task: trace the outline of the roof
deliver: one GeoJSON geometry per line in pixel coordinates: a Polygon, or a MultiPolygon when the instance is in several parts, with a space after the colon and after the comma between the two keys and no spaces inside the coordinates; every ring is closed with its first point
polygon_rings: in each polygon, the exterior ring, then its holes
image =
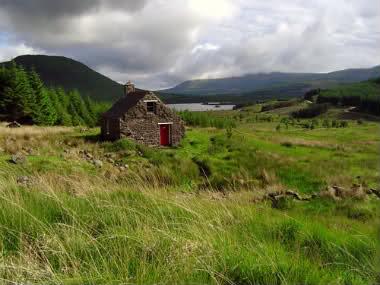
{"type": "Polygon", "coordinates": [[[140,89],[135,89],[135,92],[125,95],[116,102],[113,105],[107,112],[103,113],[104,118],[105,117],[112,117],[117,118],[121,117],[131,108],[135,106],[140,100],[144,98],[147,93],[149,93],[149,91],[140,89]]]}

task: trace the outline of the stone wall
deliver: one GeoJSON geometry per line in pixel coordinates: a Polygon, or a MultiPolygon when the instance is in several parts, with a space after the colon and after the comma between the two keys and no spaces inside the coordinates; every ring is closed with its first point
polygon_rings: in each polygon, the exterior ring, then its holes
{"type": "Polygon", "coordinates": [[[176,113],[159,100],[159,98],[152,93],[148,93],[145,97],[137,103],[137,105],[128,110],[124,116],[120,121],[120,137],[129,137],[141,143],[152,146],[160,146],[160,130],[159,123],[172,123],[171,128],[171,144],[175,146],[179,144],[185,133],[184,123],[176,113]],[[147,112],[146,104],[143,100],[157,100],[156,107],[156,114],[147,112]]]}

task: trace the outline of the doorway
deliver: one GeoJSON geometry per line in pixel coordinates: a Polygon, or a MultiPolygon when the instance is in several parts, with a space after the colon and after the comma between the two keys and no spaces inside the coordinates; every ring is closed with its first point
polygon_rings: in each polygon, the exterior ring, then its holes
{"type": "Polygon", "coordinates": [[[160,129],[160,145],[163,146],[167,146],[171,145],[171,124],[161,124],[159,125],[160,129]]]}

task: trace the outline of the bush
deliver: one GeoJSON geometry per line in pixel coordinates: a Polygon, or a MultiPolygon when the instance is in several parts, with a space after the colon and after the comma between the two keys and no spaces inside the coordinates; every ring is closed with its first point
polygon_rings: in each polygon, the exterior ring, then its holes
{"type": "Polygon", "coordinates": [[[213,127],[221,129],[234,128],[236,127],[236,124],[234,120],[230,118],[222,117],[218,117],[214,116],[209,113],[202,112],[198,112],[182,111],[183,112],[179,112],[179,114],[186,124],[191,126],[208,127],[213,127]]]}
{"type": "Polygon", "coordinates": [[[269,111],[272,110],[287,107],[293,106],[298,104],[300,102],[297,100],[291,100],[287,101],[280,101],[269,104],[262,106],[261,112],[269,111]]]}
{"type": "Polygon", "coordinates": [[[331,126],[330,121],[327,119],[325,119],[322,124],[323,127],[326,128],[330,128],[331,126]]]}
{"type": "Polygon", "coordinates": [[[293,112],[292,115],[295,118],[312,118],[327,112],[330,107],[330,104],[324,103],[326,104],[315,104],[311,105],[306,108],[302,109],[298,111],[293,112]]]}

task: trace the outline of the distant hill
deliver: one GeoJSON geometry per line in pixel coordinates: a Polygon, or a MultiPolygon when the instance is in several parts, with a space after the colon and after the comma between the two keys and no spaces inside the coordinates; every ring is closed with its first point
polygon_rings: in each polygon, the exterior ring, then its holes
{"type": "Polygon", "coordinates": [[[314,88],[327,88],[342,83],[350,83],[363,81],[372,78],[380,76],[380,66],[366,69],[350,69],[326,73],[283,73],[279,72],[267,73],[249,74],[244,76],[216,79],[194,80],[186,81],[170,89],[162,90],[159,92],[170,94],[197,95],[206,96],[204,95],[223,94],[250,95],[256,96],[258,92],[270,94],[277,93],[277,96],[285,95],[285,97],[292,96],[297,96],[303,94],[306,90],[314,88]]]}
{"type": "MultiPolygon", "coordinates": [[[[236,77],[218,79],[185,81],[173,88],[158,91],[161,98],[168,103],[201,102],[214,101],[240,103],[271,98],[285,98],[301,96],[308,90],[314,88],[328,88],[343,83],[349,83],[358,82],[380,76],[380,66],[367,69],[350,69],[323,74],[309,73],[279,73],[281,72],[252,74],[236,77]]],[[[97,72],[80,62],[61,56],[31,55],[24,55],[14,58],[15,62],[27,69],[34,68],[47,86],[62,87],[67,90],[77,89],[84,96],[88,95],[96,101],[115,102],[123,93],[122,85],[97,72]]],[[[7,65],[11,62],[5,62],[0,64],[7,65]]]]}
{"type": "MultiPolygon", "coordinates": [[[[67,90],[77,89],[84,96],[88,95],[93,99],[99,101],[114,101],[123,94],[123,89],[120,84],[97,72],[85,65],[72,59],[61,56],[31,55],[25,55],[14,58],[14,60],[18,65],[22,65],[25,69],[29,70],[33,67],[47,86],[62,87],[67,90]]],[[[9,62],[1,63],[7,65],[11,63],[9,62]]]]}
{"type": "Polygon", "coordinates": [[[375,115],[380,116],[380,77],[378,78],[369,80],[357,83],[346,84],[342,84],[333,88],[321,91],[317,98],[317,103],[329,103],[340,106],[353,106],[357,107],[360,111],[368,113],[375,115]]]}

